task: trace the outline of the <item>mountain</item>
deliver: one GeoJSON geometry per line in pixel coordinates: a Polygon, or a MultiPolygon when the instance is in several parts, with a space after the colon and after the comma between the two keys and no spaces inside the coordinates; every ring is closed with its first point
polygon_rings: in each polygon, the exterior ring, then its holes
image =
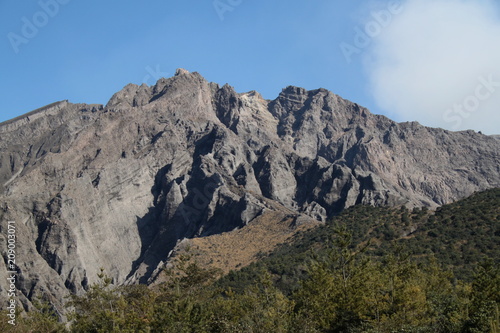
{"type": "MultiPolygon", "coordinates": [[[[232,271],[217,282],[218,286],[240,291],[253,284],[262,271],[273,273],[275,283],[285,294],[290,294],[308,274],[306,267],[310,262],[329,256],[332,249],[332,240],[341,228],[345,228],[352,236],[351,251],[364,248],[363,254],[375,261],[385,261],[392,255],[407,256],[414,262],[427,268],[434,258],[440,267],[453,273],[453,277],[461,281],[472,282],[478,266],[486,259],[491,259],[496,266],[500,263],[500,189],[496,188],[477,193],[456,202],[439,207],[436,211],[416,208],[410,211],[404,207],[375,207],[360,205],[349,208],[319,227],[298,233],[291,239],[277,247],[265,256],[237,271],[232,271]]],[[[208,265],[206,258],[213,254],[198,240],[190,240],[193,246],[187,250],[180,244],[178,254],[189,255],[202,265],[208,267],[217,265],[208,265]]]]}
{"type": "Polygon", "coordinates": [[[309,230],[301,230],[291,239],[244,268],[224,274],[217,266],[219,255],[227,264],[223,269],[238,267],[234,263],[246,264],[247,251],[241,255],[241,250],[253,242],[265,249],[269,234],[281,230],[280,223],[257,219],[244,228],[231,232],[183,241],[169,259],[169,266],[154,285],[109,285],[110,280],[105,273],[100,274],[100,282],[92,285],[85,295],[71,295],[68,306],[71,317],[70,330],[66,330],[46,305],[42,311],[32,311],[20,318],[13,330],[9,324],[0,322],[1,332],[129,332],[149,331],[160,332],[305,332],[426,332],[443,333],[476,332],[496,332],[499,324],[498,309],[500,298],[499,237],[500,189],[491,189],[441,207],[436,210],[381,207],[358,205],[347,209],[324,224],[309,230]]]}
{"type": "MultiPolygon", "coordinates": [[[[154,280],[177,244],[183,239],[210,236],[241,229],[256,220],[281,222],[287,226],[282,231],[291,235],[304,226],[322,222],[349,207],[359,204],[380,206],[435,207],[461,199],[475,192],[500,186],[500,140],[473,131],[455,132],[425,127],[415,122],[397,123],[323,89],[311,90],[289,86],[273,101],[265,100],[258,92],[236,93],[232,87],[208,82],[200,75],[179,69],[174,77],[160,80],[153,86],[129,84],[113,96],[106,105],[73,104],[67,101],[61,101],[0,124],[0,247],[5,259],[7,246],[7,221],[15,221],[17,241],[16,245],[17,285],[19,299],[27,309],[32,299],[43,297],[60,309],[68,293],[82,293],[96,280],[101,268],[118,284],[148,283],[154,280]]],[[[1,297],[5,297],[7,268],[0,270],[1,297]]]]}

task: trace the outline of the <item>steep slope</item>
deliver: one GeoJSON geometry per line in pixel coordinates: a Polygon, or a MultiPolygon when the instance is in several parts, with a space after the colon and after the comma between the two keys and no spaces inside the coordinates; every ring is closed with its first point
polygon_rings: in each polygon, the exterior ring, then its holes
{"type": "MultiPolygon", "coordinates": [[[[222,233],[243,227],[258,217],[274,213],[289,214],[291,218],[324,220],[354,204],[425,206],[433,207],[459,199],[479,190],[500,186],[500,143],[497,139],[470,131],[456,132],[427,128],[416,123],[396,123],[322,89],[309,91],[289,86],[273,101],[264,100],[257,92],[238,94],[228,84],[222,87],[207,81],[197,73],[178,70],[174,77],[160,80],[153,86],[130,84],[112,97],[106,106],[58,102],[0,125],[0,246],[5,259],[7,221],[15,221],[17,229],[17,261],[19,297],[27,308],[30,299],[44,295],[58,307],[69,292],[80,293],[95,281],[102,266],[117,283],[146,282],[153,278],[179,240],[222,233]]],[[[6,289],[5,269],[0,269],[0,288],[6,289]]]]}
{"type": "MultiPolygon", "coordinates": [[[[352,236],[351,249],[365,248],[364,255],[375,261],[385,261],[390,255],[409,256],[413,262],[428,265],[431,258],[436,260],[440,267],[450,271],[459,280],[471,282],[474,277],[476,267],[486,259],[492,260],[496,265],[500,263],[500,190],[497,188],[473,194],[467,198],[440,207],[435,211],[387,207],[375,207],[359,205],[348,209],[319,227],[295,235],[293,240],[279,246],[267,256],[238,271],[234,271],[224,277],[218,282],[219,286],[230,287],[237,292],[254,283],[257,276],[264,270],[272,273],[277,286],[287,293],[298,287],[298,281],[307,276],[306,266],[313,260],[320,260],[328,257],[333,246],[331,240],[336,236],[336,231],[345,227],[352,236]]],[[[202,257],[198,262],[210,267],[202,257]]]]}
{"type": "MultiPolygon", "coordinates": [[[[323,224],[306,216],[298,216],[292,211],[285,209],[278,204],[266,200],[268,204],[274,206],[275,211],[265,213],[253,219],[251,223],[244,227],[227,232],[203,237],[186,238],[179,242],[173,250],[169,258],[169,262],[164,268],[171,267],[177,258],[182,256],[190,259],[191,262],[195,262],[203,267],[215,268],[226,274],[232,270],[239,269],[257,261],[262,257],[276,249],[280,244],[287,243],[297,236],[310,229],[323,224]]],[[[151,280],[155,284],[160,284],[166,280],[164,271],[159,274],[155,274],[151,280]]]]}

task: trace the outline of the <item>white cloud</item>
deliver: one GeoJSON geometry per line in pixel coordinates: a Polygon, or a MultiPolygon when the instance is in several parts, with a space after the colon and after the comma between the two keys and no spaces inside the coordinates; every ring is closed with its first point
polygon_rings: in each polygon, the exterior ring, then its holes
{"type": "Polygon", "coordinates": [[[500,134],[500,24],[498,4],[487,0],[406,0],[403,5],[403,11],[392,19],[391,23],[375,38],[366,55],[365,63],[369,72],[371,90],[379,106],[400,121],[416,120],[427,126],[440,127],[452,130],[474,129],[489,134],[500,134]]]}

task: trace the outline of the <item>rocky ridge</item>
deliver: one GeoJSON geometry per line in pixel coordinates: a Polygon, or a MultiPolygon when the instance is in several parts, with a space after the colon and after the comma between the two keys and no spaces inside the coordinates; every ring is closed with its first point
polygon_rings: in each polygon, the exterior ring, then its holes
{"type": "MultiPolygon", "coordinates": [[[[179,240],[218,234],[241,228],[262,216],[279,213],[299,223],[322,221],[354,204],[423,206],[434,207],[460,199],[477,191],[500,186],[500,140],[472,131],[455,132],[425,127],[415,122],[397,123],[383,116],[377,115],[324,89],[310,90],[291,86],[284,89],[275,100],[265,100],[258,92],[236,93],[232,87],[208,82],[200,74],[179,70],[174,77],[161,79],[153,86],[129,84],[113,96],[106,105],[73,104],[67,101],[58,102],[7,122],[0,123],[0,248],[5,259],[7,221],[15,221],[17,238],[18,296],[27,309],[33,297],[43,297],[60,309],[68,293],[82,293],[96,278],[102,266],[117,284],[152,282],[179,240]]],[[[6,297],[6,267],[0,269],[0,296],[6,297]]]]}

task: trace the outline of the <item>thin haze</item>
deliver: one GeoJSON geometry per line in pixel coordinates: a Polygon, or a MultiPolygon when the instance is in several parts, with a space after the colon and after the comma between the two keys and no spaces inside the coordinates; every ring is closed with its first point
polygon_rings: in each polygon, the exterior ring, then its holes
{"type": "Polygon", "coordinates": [[[417,120],[425,125],[455,130],[476,129],[488,134],[500,134],[500,24],[498,7],[491,1],[410,0],[405,2],[402,12],[393,18],[381,34],[375,39],[370,52],[366,54],[365,62],[371,85],[371,91],[379,107],[398,120],[417,120]]]}

